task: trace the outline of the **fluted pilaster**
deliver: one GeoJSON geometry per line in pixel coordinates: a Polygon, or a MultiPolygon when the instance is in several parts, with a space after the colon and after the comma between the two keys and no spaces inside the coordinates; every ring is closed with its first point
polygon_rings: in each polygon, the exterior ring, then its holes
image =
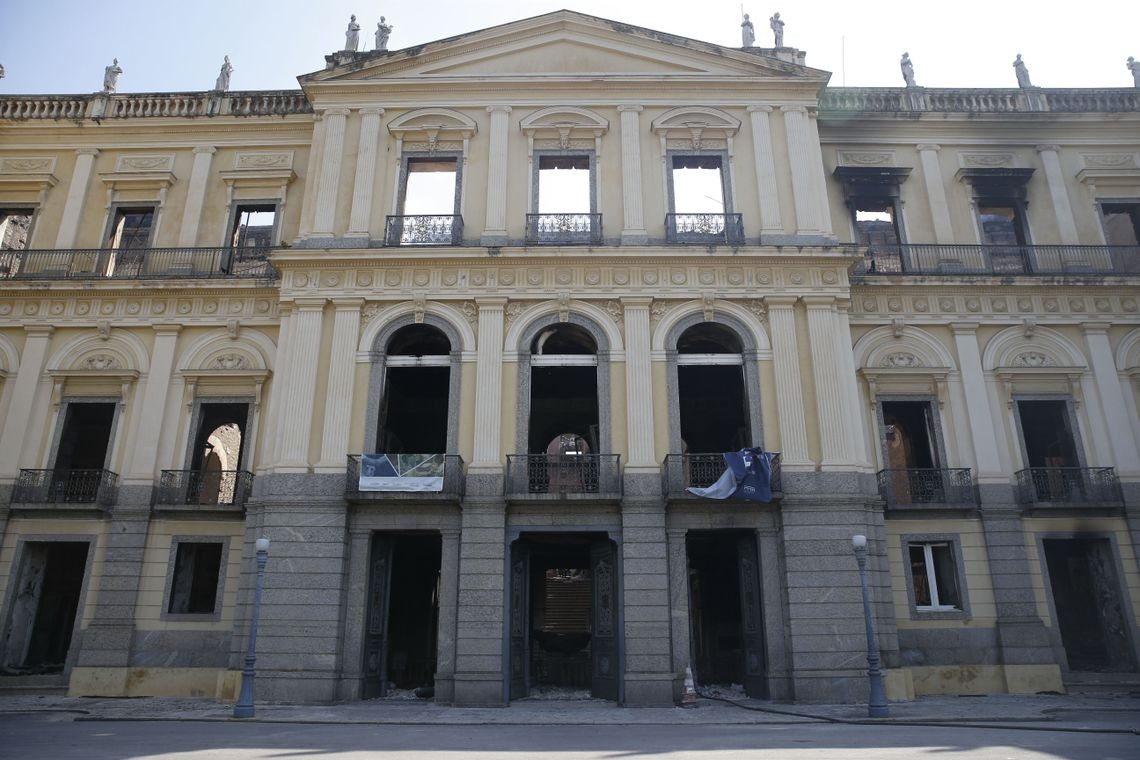
{"type": "Polygon", "coordinates": [[[850,449],[851,437],[849,419],[858,410],[846,408],[841,380],[843,363],[838,356],[838,327],[835,310],[835,300],[830,297],[808,297],[803,299],[807,308],[807,320],[822,451],[821,469],[849,466],[853,459],[850,449]]]}
{"type": "Polygon", "coordinates": [[[773,107],[753,105],[748,108],[751,122],[754,153],[755,171],[757,179],[761,230],[761,235],[780,234],[784,233],[779,204],[779,190],[777,182],[770,119],[773,107]]]}
{"type": "Polygon", "coordinates": [[[808,453],[806,427],[804,420],[802,386],[798,357],[794,306],[796,297],[769,297],[765,299],[772,334],[773,362],[775,373],[777,409],[780,432],[780,444],[783,466],[789,469],[797,467],[803,468],[812,465],[808,453]]]}
{"type": "Polygon", "coordinates": [[[816,197],[816,184],[813,165],[815,153],[811,145],[811,132],[806,108],[799,106],[785,106],[780,108],[783,114],[792,177],[793,197],[796,219],[797,235],[818,235],[821,230],[820,214],[822,201],[816,197]]]}
{"type": "Polygon", "coordinates": [[[653,408],[650,350],[650,312],[651,298],[623,298],[622,302],[624,309],[627,393],[626,397],[629,455],[628,468],[655,468],[653,408]]]}
{"type": "Polygon", "coordinates": [[[315,207],[312,235],[320,237],[331,237],[333,233],[338,189],[343,159],[344,141],[347,119],[349,108],[327,109],[322,116],[325,123],[324,134],[324,147],[322,155],[315,207]]]}
{"type": "Polygon", "coordinates": [[[501,447],[501,434],[502,364],[505,298],[477,299],[478,313],[476,376],[475,426],[474,456],[471,468],[500,470],[502,466],[500,453],[501,447]]]}
{"type": "Polygon", "coordinates": [[[320,461],[314,470],[318,472],[339,472],[345,470],[349,432],[353,406],[353,385],[355,365],[355,356],[360,326],[360,309],[364,300],[357,298],[333,299],[335,309],[331,349],[328,368],[328,384],[326,392],[324,422],[320,461]]]}
{"type": "Polygon", "coordinates": [[[276,468],[277,472],[308,472],[308,453],[313,417],[311,412],[314,402],[318,363],[313,357],[319,356],[324,299],[296,299],[296,310],[292,318],[293,322],[290,351],[291,356],[305,357],[305,361],[293,361],[284,369],[288,375],[285,406],[279,411],[282,425],[280,459],[276,468]]]}
{"type": "Polygon", "coordinates": [[[358,145],[355,180],[349,226],[348,236],[353,237],[370,238],[371,214],[374,205],[374,192],[378,155],[381,116],[385,110],[381,108],[361,108],[361,124],[358,145]]]}

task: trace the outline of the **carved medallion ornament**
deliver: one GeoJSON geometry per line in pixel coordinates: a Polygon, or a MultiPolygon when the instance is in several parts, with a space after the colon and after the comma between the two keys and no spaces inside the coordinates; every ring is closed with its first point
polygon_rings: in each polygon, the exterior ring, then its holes
{"type": "Polygon", "coordinates": [[[476,304],[471,301],[465,301],[460,308],[461,312],[470,325],[475,326],[478,320],[478,309],[476,304]]]}
{"type": "Polygon", "coordinates": [[[244,356],[234,353],[215,356],[208,365],[208,369],[215,370],[240,370],[249,368],[249,362],[244,356]]]}
{"type": "Polygon", "coordinates": [[[666,316],[668,312],[672,310],[677,304],[673,302],[654,300],[650,308],[650,318],[653,323],[657,323],[666,316]]]}
{"type": "Polygon", "coordinates": [[[894,161],[894,152],[853,151],[839,151],[839,161],[841,165],[868,166],[880,166],[893,165],[894,161]]]}
{"type": "Polygon", "coordinates": [[[28,157],[26,158],[6,158],[0,161],[0,173],[12,174],[51,173],[54,169],[55,159],[50,157],[28,157]]]}
{"type": "Polygon", "coordinates": [[[1011,166],[1015,155],[1011,153],[961,153],[960,157],[963,166],[970,167],[982,167],[987,168],[1011,166]]]}
{"type": "Polygon", "coordinates": [[[293,157],[293,152],[269,153],[242,153],[236,155],[234,169],[249,169],[253,170],[264,169],[288,169],[292,167],[293,157]]]}
{"type": "Polygon", "coordinates": [[[766,305],[763,301],[757,300],[752,300],[745,303],[745,308],[761,322],[767,322],[768,310],[766,305]]]}
{"type": "Polygon", "coordinates": [[[381,305],[374,303],[366,303],[361,311],[363,323],[371,322],[383,309],[381,305]]]}
{"type": "Polygon", "coordinates": [[[520,302],[509,302],[504,309],[504,315],[506,324],[509,325],[513,323],[523,312],[527,308],[527,304],[520,302]]]}
{"type": "Polygon", "coordinates": [[[167,171],[172,168],[174,161],[174,154],[164,155],[132,156],[120,156],[116,165],[116,172],[134,172],[167,171]]]}
{"type": "Polygon", "coordinates": [[[911,353],[905,352],[896,352],[887,355],[881,361],[880,366],[894,368],[909,368],[925,366],[921,359],[911,353]]]}
{"type": "Polygon", "coordinates": [[[1137,166],[1135,153],[1105,153],[1103,154],[1083,154],[1082,156],[1086,167],[1091,168],[1107,168],[1111,169],[1134,168],[1137,166]]]}
{"type": "Polygon", "coordinates": [[[1037,352],[1024,352],[1016,356],[1012,362],[1012,366],[1033,368],[1057,366],[1056,362],[1044,354],[1037,352]]]}
{"type": "Polygon", "coordinates": [[[122,369],[122,365],[118,358],[112,355],[106,354],[97,354],[88,357],[82,361],[80,368],[84,370],[96,371],[117,370],[122,369]]]}

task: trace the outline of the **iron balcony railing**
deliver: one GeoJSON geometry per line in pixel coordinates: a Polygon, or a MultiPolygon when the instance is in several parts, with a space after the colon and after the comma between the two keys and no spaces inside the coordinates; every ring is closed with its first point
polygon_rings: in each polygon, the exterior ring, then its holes
{"type": "Polygon", "coordinates": [[[385,246],[410,246],[414,245],[433,246],[460,246],[463,241],[463,221],[461,215],[402,215],[400,216],[386,216],[385,246]]]}
{"type": "Polygon", "coordinates": [[[742,214],[690,213],[668,213],[665,219],[667,243],[678,244],[730,245],[735,246],[744,245],[742,214]]]}
{"type": "Polygon", "coordinates": [[[1123,490],[1113,467],[1088,468],[1072,467],[1025,468],[1015,473],[1019,502],[1026,506],[1123,506],[1123,490]]]}
{"type": "Polygon", "coordinates": [[[1140,275],[1140,246],[1020,245],[963,245],[907,244],[899,245],[871,246],[867,249],[863,260],[856,265],[853,275],[927,275],[944,276],[977,275],[987,276],[1046,275],[1140,275]]]}
{"type": "Polygon", "coordinates": [[[621,498],[620,454],[516,454],[507,456],[506,483],[506,493],[508,498],[520,499],[549,496],[567,497],[577,495],[604,498],[621,498]]]}
{"type": "Polygon", "coordinates": [[[976,508],[979,504],[973,482],[972,473],[969,468],[907,468],[881,470],[877,474],[879,492],[889,508],[908,508],[947,507],[976,508]]]}
{"type": "Polygon", "coordinates": [[[0,279],[96,280],[107,279],[249,278],[276,280],[277,273],[268,260],[270,249],[259,247],[240,248],[156,248],[134,249],[41,249],[0,251],[0,279]]]}
{"type": "Polygon", "coordinates": [[[215,471],[187,470],[162,470],[155,502],[158,506],[207,506],[243,508],[252,492],[253,473],[239,470],[215,471]]]}
{"type": "Polygon", "coordinates": [[[118,474],[101,469],[22,469],[13,490],[11,503],[30,504],[95,504],[104,508],[114,504],[118,474]]]}
{"type": "Polygon", "coordinates": [[[404,499],[457,500],[464,495],[464,462],[461,456],[453,454],[434,455],[443,459],[443,482],[441,491],[384,491],[360,490],[360,480],[362,455],[349,455],[347,461],[345,492],[347,498],[355,500],[376,500],[398,498],[404,499]]]}
{"type": "MultiPolygon", "coordinates": [[[[703,488],[710,486],[722,476],[726,468],[723,453],[691,453],[689,454],[671,454],[666,456],[664,466],[665,493],[670,498],[700,498],[688,493],[686,489],[690,487],[703,488]]],[[[781,457],[780,453],[775,453],[771,461],[771,477],[770,484],[774,500],[782,494],[781,457]]]]}
{"type": "Polygon", "coordinates": [[[526,240],[527,244],[584,244],[597,245],[602,242],[602,215],[591,213],[558,213],[556,214],[527,214],[526,240]]]}

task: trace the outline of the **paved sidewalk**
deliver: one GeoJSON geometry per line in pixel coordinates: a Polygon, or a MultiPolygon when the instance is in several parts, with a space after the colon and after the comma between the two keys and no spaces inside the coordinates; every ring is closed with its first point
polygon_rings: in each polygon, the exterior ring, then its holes
{"type": "MultiPolygon", "coordinates": [[[[840,722],[915,724],[951,724],[984,727],[1013,727],[1044,730],[1140,732],[1140,697],[1126,694],[1080,694],[1072,695],[999,695],[979,697],[928,697],[890,704],[891,718],[868,720],[865,705],[791,705],[744,699],[734,704],[702,698],[694,708],[622,708],[606,701],[519,700],[504,708],[453,708],[420,701],[378,700],[332,705],[257,704],[255,722],[409,725],[674,725],[681,724],[730,725],[840,722]]],[[[205,699],[175,698],[94,698],[22,695],[0,697],[0,715],[34,714],[37,720],[188,721],[232,721],[232,706],[205,699]]]]}

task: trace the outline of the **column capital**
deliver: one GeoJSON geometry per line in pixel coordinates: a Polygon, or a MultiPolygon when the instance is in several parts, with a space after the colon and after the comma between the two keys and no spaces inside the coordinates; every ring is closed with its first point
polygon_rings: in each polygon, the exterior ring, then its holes
{"type": "Polygon", "coordinates": [[[643,106],[639,105],[631,104],[624,104],[618,106],[619,113],[629,112],[633,112],[638,113],[644,110],[643,106]]]}
{"type": "Polygon", "coordinates": [[[167,335],[176,336],[182,331],[183,327],[181,324],[166,323],[160,324],[153,324],[152,328],[157,335],[167,335]]]}
{"type": "Polygon", "coordinates": [[[929,143],[921,143],[916,145],[916,149],[921,152],[929,151],[936,152],[941,151],[941,146],[937,144],[929,143]]]}
{"type": "Polygon", "coordinates": [[[509,299],[502,297],[476,297],[474,300],[480,311],[502,309],[509,299]]]}
{"type": "Polygon", "coordinates": [[[1102,334],[1107,333],[1111,326],[1111,323],[1107,322],[1083,322],[1079,324],[1082,332],[1086,334],[1102,334]]]}
{"type": "Polygon", "coordinates": [[[343,107],[326,108],[317,114],[322,117],[338,116],[343,117],[347,117],[350,113],[350,109],[343,107]]]}
{"type": "Polygon", "coordinates": [[[81,148],[75,150],[76,155],[82,156],[85,155],[94,156],[98,156],[100,152],[99,149],[93,148],[81,148]]]}
{"type": "Polygon", "coordinates": [[[622,305],[628,309],[633,308],[640,308],[649,309],[654,299],[651,297],[623,297],[619,299],[622,305]]]}
{"type": "Polygon", "coordinates": [[[773,106],[765,105],[751,105],[747,107],[747,111],[751,113],[758,112],[770,113],[774,110],[773,106]]]}
{"type": "Polygon", "coordinates": [[[347,311],[359,309],[365,302],[365,298],[355,297],[335,297],[330,299],[337,311],[347,311]]]}
{"type": "Polygon", "coordinates": [[[48,337],[54,332],[55,327],[51,325],[26,325],[24,328],[25,332],[30,336],[39,336],[48,337]]]}
{"type": "Polygon", "coordinates": [[[1035,146],[1035,150],[1039,153],[1046,152],[1055,152],[1055,153],[1060,151],[1060,146],[1056,144],[1040,144],[1035,146]]]}
{"type": "Polygon", "coordinates": [[[322,297],[303,297],[294,299],[293,303],[296,308],[301,311],[322,311],[327,300],[322,297]]]}
{"type": "Polygon", "coordinates": [[[216,147],[203,145],[193,147],[193,153],[197,155],[198,154],[212,154],[216,153],[216,147]]]}
{"type": "Polygon", "coordinates": [[[834,309],[836,305],[836,300],[834,296],[822,295],[806,295],[801,298],[808,309],[834,309]]]}
{"type": "Polygon", "coordinates": [[[501,112],[510,114],[513,110],[511,106],[503,105],[491,105],[486,107],[486,111],[489,113],[501,112]]]}
{"type": "Polygon", "coordinates": [[[369,115],[375,115],[379,116],[385,114],[385,109],[380,107],[366,107],[360,109],[359,112],[362,116],[369,115]]]}
{"type": "Polygon", "coordinates": [[[976,322],[953,322],[948,325],[955,334],[975,334],[979,328],[980,324],[976,322]]]}
{"type": "Polygon", "coordinates": [[[800,105],[785,105],[780,107],[781,112],[786,113],[806,113],[808,109],[804,106],[800,105]]]}
{"type": "Polygon", "coordinates": [[[799,296],[772,296],[770,295],[763,298],[764,303],[770,308],[792,308],[799,299],[799,296]]]}

